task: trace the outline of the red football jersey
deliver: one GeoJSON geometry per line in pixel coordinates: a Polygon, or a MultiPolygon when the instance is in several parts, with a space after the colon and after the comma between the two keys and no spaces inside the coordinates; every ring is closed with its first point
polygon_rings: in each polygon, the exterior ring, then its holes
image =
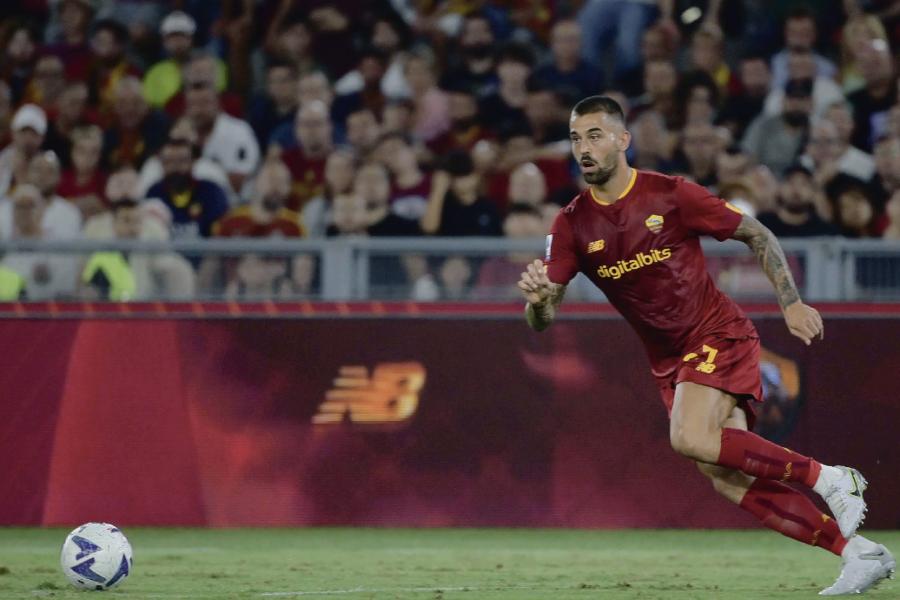
{"type": "Polygon", "coordinates": [[[655,377],[667,378],[680,366],[683,356],[694,350],[698,340],[711,335],[733,340],[756,336],[755,328],[737,304],[716,288],[708,273],[699,237],[709,235],[720,241],[729,239],[743,219],[741,212],[698,185],[673,177],[634,169],[630,186],[614,204],[608,204],[595,199],[590,188],[578,195],[556,218],[547,239],[545,263],[550,282],[566,285],[580,270],[602,291],[610,302],[635,329],[646,347],[655,377]]]}

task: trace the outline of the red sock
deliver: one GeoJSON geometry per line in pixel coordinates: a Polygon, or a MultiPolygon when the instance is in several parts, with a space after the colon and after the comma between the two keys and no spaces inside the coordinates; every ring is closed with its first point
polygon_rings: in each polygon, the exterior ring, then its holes
{"type": "Polygon", "coordinates": [[[816,484],[822,466],[811,458],[803,456],[770,442],[751,432],[729,428],[723,428],[721,439],[721,447],[717,465],[739,470],[754,477],[785,482],[797,482],[811,488],[816,484]]]}
{"type": "Polygon", "coordinates": [[[835,521],[818,510],[811,500],[800,492],[784,484],[764,479],[758,477],[742,499],[740,506],[761,520],[765,526],[802,543],[820,547],[840,556],[847,541],[841,534],[839,527],[835,521]]]}

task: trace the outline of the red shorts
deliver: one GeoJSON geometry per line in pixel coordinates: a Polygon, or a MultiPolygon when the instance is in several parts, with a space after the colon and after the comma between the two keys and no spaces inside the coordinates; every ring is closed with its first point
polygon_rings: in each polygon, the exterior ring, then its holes
{"type": "Polygon", "coordinates": [[[739,407],[747,413],[748,429],[752,431],[757,418],[751,401],[763,402],[763,392],[760,365],[760,342],[758,338],[749,336],[738,339],[709,336],[696,343],[697,347],[684,356],[676,369],[667,377],[656,377],[662,397],[670,417],[674,401],[676,387],[679,382],[686,381],[708,386],[724,391],[737,398],[739,407]]]}

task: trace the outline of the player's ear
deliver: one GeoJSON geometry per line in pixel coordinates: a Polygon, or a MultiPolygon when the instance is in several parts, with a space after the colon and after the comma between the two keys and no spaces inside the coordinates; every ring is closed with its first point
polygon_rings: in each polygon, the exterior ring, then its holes
{"type": "Polygon", "coordinates": [[[618,136],[618,146],[619,150],[623,152],[629,148],[632,138],[631,133],[627,130],[623,130],[618,136]]]}

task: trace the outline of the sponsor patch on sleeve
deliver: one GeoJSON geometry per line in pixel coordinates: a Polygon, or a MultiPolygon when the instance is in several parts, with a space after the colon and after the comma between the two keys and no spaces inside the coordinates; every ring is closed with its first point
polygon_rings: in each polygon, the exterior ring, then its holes
{"type": "Polygon", "coordinates": [[[546,238],[546,242],[545,261],[549,261],[551,258],[551,252],[553,235],[549,234],[546,238]]]}

